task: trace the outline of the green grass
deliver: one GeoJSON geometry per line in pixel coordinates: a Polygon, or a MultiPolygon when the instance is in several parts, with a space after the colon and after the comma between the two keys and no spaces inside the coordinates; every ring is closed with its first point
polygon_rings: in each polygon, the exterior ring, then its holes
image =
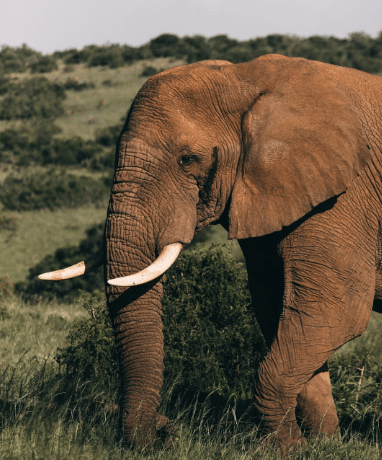
{"type": "MultiPolygon", "coordinates": [[[[259,440],[257,431],[252,426],[236,425],[233,408],[228,409],[220,420],[214,420],[208,406],[167,407],[165,396],[161,410],[175,421],[177,437],[172,448],[155,454],[132,452],[123,445],[119,437],[117,395],[97,386],[97,382],[82,382],[73,388],[72,398],[56,405],[57,393],[61,392],[59,370],[54,358],[57,347],[62,347],[73,323],[87,315],[80,305],[45,304],[25,305],[15,297],[0,301],[0,459],[161,459],[165,460],[180,459],[228,459],[236,460],[259,459],[272,460],[279,457],[273,449],[265,447],[259,440]]],[[[66,137],[76,135],[93,140],[96,129],[118,124],[125,115],[135,95],[146,79],[140,75],[145,65],[151,65],[159,69],[181,64],[167,59],[157,59],[116,69],[75,65],[72,72],[64,72],[62,63],[59,70],[46,75],[51,80],[64,82],[69,78],[77,78],[79,82],[95,83],[95,88],[78,92],[70,90],[65,103],[66,115],[56,120],[63,131],[61,136],[66,137]]],[[[0,219],[5,214],[14,221],[15,230],[0,229],[0,248],[1,256],[0,277],[7,276],[13,283],[25,279],[29,268],[60,247],[78,244],[88,227],[105,220],[107,203],[103,206],[49,211],[0,213],[0,219]]],[[[327,440],[323,438],[312,441],[303,452],[293,457],[301,459],[380,459],[382,455],[378,442],[367,442],[353,435],[327,440]]],[[[371,350],[382,361],[382,344],[378,333],[382,325],[382,317],[374,313],[365,334],[342,347],[337,353],[354,352],[364,347],[371,350]]],[[[221,226],[213,226],[198,236],[197,241],[206,244],[226,242],[227,234],[221,226]]],[[[0,182],[6,177],[8,165],[0,165],[0,182]]],[[[0,130],[21,122],[0,122],[0,130]]],[[[238,244],[234,242],[234,256],[242,258],[238,244]]],[[[21,74],[19,78],[29,78],[29,74],[21,74]]]]}
{"type": "MultiPolygon", "coordinates": [[[[54,82],[63,83],[70,79],[75,79],[80,83],[92,83],[96,86],[82,91],[66,90],[67,97],[64,102],[65,116],[57,118],[55,123],[64,131],[60,135],[65,138],[77,135],[87,139],[94,139],[95,130],[113,125],[120,124],[122,129],[123,123],[120,119],[126,117],[129,108],[135,96],[148,77],[140,77],[144,67],[150,65],[158,69],[166,69],[183,63],[169,58],[158,58],[148,61],[139,61],[131,65],[113,69],[102,67],[87,67],[83,64],[73,65],[73,71],[64,72],[65,67],[61,62],[58,70],[50,73],[43,74],[43,76],[54,82]],[[103,84],[107,80],[107,85],[103,84]]],[[[10,122],[0,121],[0,130],[13,126],[18,126],[23,122],[10,122]]],[[[27,73],[13,75],[20,79],[29,78],[33,75],[27,73]]]]}
{"type": "Polygon", "coordinates": [[[372,312],[370,320],[366,330],[362,335],[351,341],[347,343],[337,351],[338,354],[347,353],[356,353],[360,350],[368,350],[376,359],[379,364],[382,364],[382,337],[381,333],[382,327],[382,314],[374,312],[372,312]]]}
{"type": "Polygon", "coordinates": [[[85,236],[86,229],[92,225],[104,221],[106,217],[107,201],[100,208],[90,207],[71,209],[62,209],[54,211],[44,210],[20,213],[12,212],[8,214],[14,217],[17,227],[16,231],[6,230],[0,230],[0,247],[1,254],[0,277],[6,276],[14,283],[25,279],[29,268],[37,263],[44,257],[59,248],[72,245],[76,246],[85,236]]]}
{"type": "MultiPolygon", "coordinates": [[[[53,358],[57,347],[64,346],[66,337],[74,322],[86,317],[86,313],[79,303],[71,305],[47,304],[25,305],[16,298],[11,297],[1,304],[0,341],[1,380],[0,385],[0,459],[80,459],[189,460],[221,459],[228,460],[245,460],[254,459],[275,460],[279,458],[277,452],[269,445],[260,440],[256,427],[237,419],[234,406],[226,408],[218,419],[213,415],[213,408],[209,402],[168,405],[171,389],[165,391],[160,411],[170,416],[174,423],[177,436],[171,449],[154,453],[132,451],[121,442],[119,431],[118,395],[114,392],[97,386],[97,382],[74,381],[69,394],[62,399],[59,369],[53,358]]],[[[324,437],[314,440],[302,451],[290,458],[296,459],[341,459],[372,460],[381,458],[382,453],[377,442],[365,441],[353,434],[343,438],[328,439],[324,437]]],[[[167,382],[167,387],[171,387],[172,382],[167,382]]]]}

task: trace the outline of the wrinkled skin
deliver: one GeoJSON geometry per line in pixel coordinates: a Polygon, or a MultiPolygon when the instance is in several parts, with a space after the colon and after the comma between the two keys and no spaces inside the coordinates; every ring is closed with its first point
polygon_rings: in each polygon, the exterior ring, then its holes
{"type": "MultiPolygon", "coordinates": [[[[228,230],[230,238],[237,238],[245,255],[253,304],[269,350],[259,369],[254,403],[270,432],[276,431],[282,452],[286,453],[304,441],[307,436],[322,432],[332,435],[338,431],[338,421],[331,392],[327,361],[336,348],[365,331],[373,305],[379,311],[382,294],[379,230],[382,213],[382,79],[361,72],[297,58],[269,55],[248,63],[233,65],[224,61],[206,61],[165,71],[149,79],[136,96],[118,143],[115,174],[105,231],[107,280],[132,274],[148,266],[167,244],[179,242],[187,246],[198,231],[213,223],[220,223],[228,230]]],[[[107,285],[107,295],[120,361],[123,386],[122,427],[126,439],[135,447],[158,446],[172,442],[173,428],[167,418],[157,415],[163,368],[163,339],[161,317],[162,284],[161,279],[129,289],[107,285]]]]}

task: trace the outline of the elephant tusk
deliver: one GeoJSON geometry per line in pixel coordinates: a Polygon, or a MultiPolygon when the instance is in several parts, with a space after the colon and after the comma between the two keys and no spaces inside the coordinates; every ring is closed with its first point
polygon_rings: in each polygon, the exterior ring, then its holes
{"type": "Polygon", "coordinates": [[[129,276],[113,279],[108,281],[109,284],[117,286],[125,286],[125,287],[144,284],[157,278],[165,272],[175,261],[181,252],[183,245],[182,243],[173,243],[166,246],[156,260],[152,264],[141,271],[129,276]]]}
{"type": "Polygon", "coordinates": [[[93,255],[86,260],[78,263],[69,267],[51,272],[49,272],[39,275],[38,278],[44,280],[63,280],[77,277],[89,272],[104,264],[105,259],[104,258],[104,249],[103,247],[93,255]]]}

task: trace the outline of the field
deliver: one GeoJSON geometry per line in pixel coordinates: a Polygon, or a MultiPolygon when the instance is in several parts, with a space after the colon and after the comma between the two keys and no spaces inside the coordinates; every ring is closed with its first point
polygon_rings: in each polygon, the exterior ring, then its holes
{"type": "MultiPolygon", "coordinates": [[[[161,410],[170,415],[175,422],[177,436],[172,449],[155,453],[130,452],[118,437],[118,391],[112,381],[109,388],[99,386],[96,381],[77,380],[73,382],[71,397],[59,397],[62,391],[63,373],[55,359],[57,349],[67,346],[67,336],[75,324],[89,317],[80,301],[68,304],[38,302],[34,304],[25,303],[13,294],[4,293],[0,284],[0,427],[0,458],[9,459],[99,459],[277,459],[277,453],[260,443],[258,431],[236,418],[236,408],[234,403],[219,412],[218,418],[208,399],[201,404],[196,400],[186,406],[180,401],[170,403],[172,382],[166,382],[161,410]]],[[[183,63],[169,58],[157,58],[114,69],[77,64],[68,66],[60,61],[59,69],[43,75],[50,81],[62,84],[71,79],[79,84],[86,83],[90,86],[82,91],[66,90],[67,96],[63,103],[65,113],[56,119],[55,124],[62,130],[56,137],[64,139],[79,136],[86,140],[93,140],[101,129],[120,124],[121,128],[128,109],[135,95],[146,79],[141,72],[148,66],[163,69],[183,63]]],[[[101,203],[77,207],[16,211],[0,209],[0,280],[6,278],[13,284],[25,279],[31,267],[60,247],[77,246],[90,226],[103,222],[106,216],[107,200],[106,196],[101,203]]],[[[381,459],[379,420],[376,416],[374,430],[358,435],[343,427],[342,436],[330,440],[323,438],[311,442],[305,450],[294,457],[303,459],[381,459]]],[[[377,314],[373,314],[366,333],[361,337],[347,344],[335,354],[339,357],[352,353],[361,354],[366,350],[375,358],[376,366],[382,365],[382,321],[377,314]]],[[[48,166],[0,164],[0,183],[15,172],[20,175],[33,171],[48,171],[48,166]]],[[[223,228],[216,226],[198,236],[198,244],[225,243],[227,236],[223,228]]],[[[87,175],[98,180],[104,172],[69,165],[68,169],[74,175],[87,175]]],[[[21,120],[0,121],[0,132],[10,128],[21,129],[21,120]]],[[[238,260],[243,260],[237,242],[233,242],[233,253],[238,260]]],[[[32,76],[28,73],[15,74],[11,77],[21,81],[32,76]]],[[[354,378],[344,390],[349,392],[354,386],[354,378]]],[[[379,388],[381,381],[371,380],[379,388]]],[[[111,166],[104,173],[111,174],[111,166]]]]}
{"type": "MultiPolygon", "coordinates": [[[[235,406],[227,408],[218,420],[214,419],[213,412],[207,401],[202,404],[195,403],[186,408],[180,404],[170,407],[166,406],[166,392],[162,409],[171,415],[177,429],[177,437],[172,449],[155,453],[135,453],[125,448],[118,437],[118,395],[115,389],[97,388],[97,383],[82,381],[73,386],[72,399],[62,401],[60,406],[56,407],[57,395],[60,384],[59,368],[53,358],[57,347],[64,346],[67,333],[75,322],[86,318],[87,314],[80,304],[66,305],[51,304],[25,305],[16,299],[9,299],[6,311],[2,310],[2,321],[0,327],[1,365],[0,406],[1,414],[0,459],[44,459],[49,458],[72,459],[201,459],[225,459],[229,460],[272,459],[278,458],[271,448],[262,447],[256,430],[235,419],[235,406]]],[[[382,453],[379,447],[379,440],[366,442],[355,435],[345,435],[344,442],[337,438],[330,440],[323,438],[312,442],[304,452],[293,458],[316,459],[379,459],[382,453]]]]}

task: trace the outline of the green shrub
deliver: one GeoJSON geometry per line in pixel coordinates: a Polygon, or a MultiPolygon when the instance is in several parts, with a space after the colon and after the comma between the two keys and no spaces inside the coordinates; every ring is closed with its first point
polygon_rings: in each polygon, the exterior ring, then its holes
{"type": "MultiPolygon", "coordinates": [[[[165,378],[170,384],[176,380],[176,392],[183,394],[188,390],[205,394],[215,391],[219,395],[225,398],[233,395],[239,398],[251,397],[255,371],[265,352],[265,346],[254,316],[248,308],[249,296],[245,272],[232,256],[224,254],[219,247],[215,246],[207,250],[195,250],[182,255],[167,274],[167,280],[164,285],[163,308],[163,317],[165,341],[165,378]]],[[[106,375],[112,380],[117,371],[117,361],[112,332],[105,306],[101,307],[98,302],[86,300],[85,305],[90,312],[89,319],[76,325],[69,335],[69,345],[59,350],[56,358],[60,365],[65,366],[68,376],[82,372],[85,379],[102,378],[101,374],[106,375]]]]}
{"type": "Polygon", "coordinates": [[[166,33],[168,34],[163,34],[153,39],[149,42],[150,49],[154,57],[162,57],[177,56],[177,47],[181,39],[176,35],[166,33]]]}
{"type": "Polygon", "coordinates": [[[109,45],[111,46],[106,46],[96,47],[91,53],[87,62],[88,67],[101,66],[107,66],[111,68],[116,68],[124,65],[125,62],[120,45],[116,44],[109,45]]]}
{"type": "Polygon", "coordinates": [[[27,47],[24,43],[21,47],[17,48],[6,46],[1,46],[0,57],[0,72],[6,73],[16,73],[25,72],[30,63],[40,58],[41,54],[27,47]]]}
{"type": "Polygon", "coordinates": [[[5,277],[0,277],[0,304],[6,299],[10,297],[12,295],[13,291],[13,285],[6,275],[5,277]]]}
{"type": "Polygon", "coordinates": [[[234,395],[239,398],[251,397],[256,369],[266,350],[263,339],[250,305],[250,296],[247,286],[247,277],[244,265],[237,262],[231,254],[224,254],[221,247],[215,245],[206,250],[194,250],[182,255],[167,273],[167,281],[164,286],[163,311],[165,342],[165,378],[178,377],[183,392],[189,384],[195,392],[214,392],[224,397],[234,395]]]}
{"type": "Polygon", "coordinates": [[[10,79],[5,77],[0,74],[0,95],[1,95],[5,94],[8,90],[10,82],[10,79]]]}
{"type": "Polygon", "coordinates": [[[13,232],[18,229],[18,220],[17,216],[13,215],[11,215],[3,211],[0,211],[0,231],[5,230],[13,232]]]}
{"type": "Polygon", "coordinates": [[[121,126],[106,128],[100,131],[96,140],[86,140],[78,136],[65,139],[53,137],[61,131],[51,120],[38,119],[29,124],[25,123],[19,128],[9,128],[0,132],[0,162],[11,162],[20,166],[27,166],[33,164],[44,165],[75,165],[98,171],[107,169],[111,171],[114,165],[115,149],[116,140],[121,129],[121,126]],[[104,149],[105,145],[114,147],[111,149],[104,149]]]}
{"type": "Polygon", "coordinates": [[[57,362],[64,371],[65,380],[70,380],[75,377],[84,380],[95,380],[99,383],[101,388],[105,386],[109,386],[110,382],[114,380],[118,385],[119,377],[119,368],[113,333],[108,312],[104,305],[100,303],[97,299],[84,293],[79,301],[89,314],[89,319],[79,321],[71,330],[67,338],[68,345],[62,348],[58,348],[55,358],[57,362]]]}
{"type": "Polygon", "coordinates": [[[105,147],[115,147],[120,134],[122,130],[124,119],[120,124],[119,124],[96,130],[95,135],[95,141],[101,145],[105,147]]]}
{"type": "Polygon", "coordinates": [[[5,209],[18,211],[42,209],[46,208],[51,210],[63,207],[77,207],[92,203],[97,204],[105,201],[109,195],[110,189],[105,180],[97,179],[87,176],[81,176],[73,175],[63,171],[49,170],[44,172],[26,173],[21,176],[10,174],[5,180],[0,191],[0,197],[5,209]]]}
{"type": "MultiPolygon", "coordinates": [[[[80,165],[85,167],[91,165],[91,159],[103,151],[102,147],[92,140],[85,140],[79,136],[75,136],[67,139],[56,138],[58,139],[51,139],[49,144],[40,149],[41,155],[41,164],[46,165],[52,164],[67,165],[80,165]]],[[[113,163],[109,166],[112,167],[113,163]]]]}
{"type": "Polygon", "coordinates": [[[23,119],[28,119],[33,117],[46,118],[55,118],[64,114],[62,102],[65,98],[65,91],[62,86],[51,82],[44,77],[34,77],[32,78],[23,80],[19,82],[13,82],[9,85],[8,90],[0,104],[0,119],[4,120],[23,119]]]}
{"type": "Polygon", "coordinates": [[[73,78],[68,78],[64,84],[63,87],[67,90],[82,91],[86,89],[92,88],[96,88],[95,87],[94,83],[85,82],[79,83],[77,79],[73,78]]]}
{"type": "Polygon", "coordinates": [[[100,268],[94,271],[73,279],[56,282],[51,282],[43,281],[38,279],[39,274],[70,266],[89,257],[99,250],[103,242],[104,223],[90,227],[86,232],[86,237],[80,242],[79,246],[74,246],[57,249],[54,254],[49,255],[45,257],[37,264],[29,269],[29,273],[26,281],[16,283],[15,288],[15,292],[22,297],[25,301],[34,303],[42,299],[63,302],[73,301],[78,298],[81,292],[104,298],[104,285],[103,270],[100,268]]]}
{"type": "Polygon", "coordinates": [[[55,58],[53,56],[49,55],[44,55],[46,56],[42,56],[35,61],[30,66],[31,73],[48,73],[58,69],[57,63],[55,58]]]}
{"type": "Polygon", "coordinates": [[[155,67],[151,66],[145,66],[142,71],[140,75],[142,77],[149,77],[158,73],[164,69],[156,69],[155,67]]]}
{"type": "Polygon", "coordinates": [[[372,428],[375,435],[375,429],[379,428],[382,411],[382,397],[381,393],[382,385],[382,367],[370,351],[365,349],[359,349],[357,353],[341,354],[330,359],[329,364],[332,387],[332,391],[341,426],[348,428],[350,427],[352,432],[368,434],[372,428]]]}

